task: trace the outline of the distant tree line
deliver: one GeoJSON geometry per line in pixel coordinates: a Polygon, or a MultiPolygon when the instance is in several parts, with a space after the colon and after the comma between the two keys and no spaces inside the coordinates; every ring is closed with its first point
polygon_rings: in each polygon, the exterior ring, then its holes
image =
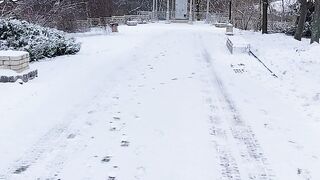
{"type": "Polygon", "coordinates": [[[221,12],[228,13],[228,6],[231,1],[232,3],[232,11],[231,9],[232,18],[231,20],[235,27],[246,30],[251,29],[258,31],[263,30],[263,25],[267,26],[266,30],[270,32],[280,32],[285,33],[289,35],[293,35],[295,39],[299,40],[303,37],[311,37],[311,43],[315,42],[319,43],[320,31],[320,0],[215,0],[211,3],[213,7],[212,12],[221,12]],[[263,19],[263,14],[267,14],[267,19],[263,19]],[[267,20],[267,23],[262,23],[267,20]],[[266,6],[266,9],[262,8],[266,6]]]}
{"type": "MultiPolygon", "coordinates": [[[[312,41],[319,42],[320,26],[320,0],[210,0],[210,13],[232,14],[232,22],[237,28],[246,30],[250,29],[258,31],[264,29],[270,32],[283,32],[289,34],[294,35],[295,39],[299,40],[303,37],[311,37],[312,41]],[[230,3],[232,4],[231,12],[229,12],[230,3]],[[261,23],[267,20],[269,23],[261,23]],[[262,15],[267,13],[267,17],[262,15]],[[261,12],[266,11],[266,13],[261,12]]],[[[135,14],[139,11],[151,11],[152,7],[152,0],[0,0],[0,16],[5,17],[17,18],[45,26],[54,27],[65,30],[72,30],[70,23],[83,19],[105,17],[116,15],[135,14]]],[[[159,10],[164,12],[166,8],[166,0],[158,0],[159,10]]],[[[200,0],[194,2],[200,2],[204,10],[207,0],[200,0]]],[[[174,0],[169,1],[174,3],[174,0]]]]}
{"type": "Polygon", "coordinates": [[[71,21],[92,18],[107,17],[113,15],[135,14],[138,11],[143,11],[150,10],[152,5],[152,0],[0,0],[0,16],[4,18],[5,17],[16,18],[28,21],[32,23],[36,23],[45,26],[56,27],[62,29],[66,23],[68,23],[71,21]]]}

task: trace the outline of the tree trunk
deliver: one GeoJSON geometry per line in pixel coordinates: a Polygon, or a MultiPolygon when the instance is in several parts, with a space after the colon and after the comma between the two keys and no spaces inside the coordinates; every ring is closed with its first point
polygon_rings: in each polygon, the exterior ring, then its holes
{"type": "Polygon", "coordinates": [[[284,0],[282,0],[281,4],[282,2],[282,8],[281,21],[282,23],[284,21],[285,13],[285,5],[284,0]]]}
{"type": "Polygon", "coordinates": [[[229,23],[233,22],[232,21],[232,0],[230,0],[229,3],[229,23]]]}
{"type": "Polygon", "coordinates": [[[294,38],[297,40],[301,41],[302,36],[305,25],[305,23],[307,15],[308,8],[307,5],[307,0],[300,0],[301,5],[300,10],[300,15],[297,29],[296,30],[294,38]]]}
{"type": "Polygon", "coordinates": [[[315,0],[315,10],[313,15],[312,30],[311,43],[314,43],[315,42],[319,43],[320,33],[320,0],[315,0]]]}
{"type": "Polygon", "coordinates": [[[267,10],[268,12],[268,0],[263,0],[263,10],[262,25],[262,34],[267,34],[268,32],[268,26],[267,28],[268,22],[268,17],[267,12],[268,14],[267,10]]]}

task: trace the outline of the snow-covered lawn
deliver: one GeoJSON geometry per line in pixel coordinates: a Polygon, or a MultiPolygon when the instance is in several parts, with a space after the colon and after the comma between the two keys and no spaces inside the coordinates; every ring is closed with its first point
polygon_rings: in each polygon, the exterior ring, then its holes
{"type": "Polygon", "coordinates": [[[158,180],[267,179],[291,180],[320,179],[320,146],[318,142],[320,135],[320,70],[319,45],[308,45],[307,40],[297,42],[282,34],[266,35],[250,32],[237,31],[236,35],[241,36],[251,43],[253,50],[280,78],[273,77],[255,58],[246,54],[230,55],[225,45],[226,39],[223,29],[218,29],[208,25],[166,24],[159,23],[134,27],[120,26],[120,33],[111,35],[95,34],[77,35],[82,44],[82,49],[78,55],[60,57],[31,64],[32,68],[39,69],[39,77],[26,84],[0,84],[0,179],[42,179],[90,179],[97,180],[115,177],[120,180],[158,180]]]}

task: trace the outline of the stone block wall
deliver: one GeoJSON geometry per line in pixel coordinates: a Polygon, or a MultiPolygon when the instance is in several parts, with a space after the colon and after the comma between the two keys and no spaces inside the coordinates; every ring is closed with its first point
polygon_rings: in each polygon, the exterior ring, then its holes
{"type": "Polygon", "coordinates": [[[0,51],[0,69],[9,69],[14,71],[18,73],[20,73],[28,69],[29,69],[29,63],[30,59],[29,54],[28,52],[18,51],[0,51]]]}
{"type": "Polygon", "coordinates": [[[28,71],[22,74],[16,75],[8,75],[10,76],[6,75],[7,76],[3,75],[0,74],[0,83],[14,83],[19,80],[20,80],[25,83],[37,77],[38,77],[38,71],[36,70],[30,70],[32,71],[28,71]]]}

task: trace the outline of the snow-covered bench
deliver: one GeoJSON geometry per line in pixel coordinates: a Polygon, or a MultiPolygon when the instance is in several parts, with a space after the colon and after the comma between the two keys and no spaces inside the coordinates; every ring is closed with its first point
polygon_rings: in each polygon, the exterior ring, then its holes
{"type": "Polygon", "coordinates": [[[238,53],[249,53],[250,49],[250,44],[245,41],[246,40],[241,37],[237,36],[229,36],[227,40],[227,42],[226,44],[231,54],[238,53]]]}
{"type": "Polygon", "coordinates": [[[127,24],[129,26],[137,26],[138,25],[138,21],[134,20],[130,20],[132,21],[127,21],[126,25],[127,24]]]}
{"type": "Polygon", "coordinates": [[[229,23],[225,22],[226,23],[217,23],[213,24],[216,26],[214,27],[221,28],[226,28],[229,23]]]}

